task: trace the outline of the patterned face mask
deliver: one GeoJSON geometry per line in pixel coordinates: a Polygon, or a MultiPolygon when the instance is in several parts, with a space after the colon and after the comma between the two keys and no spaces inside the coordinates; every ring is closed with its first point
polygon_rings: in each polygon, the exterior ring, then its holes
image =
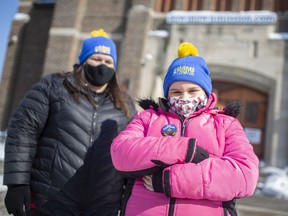
{"type": "Polygon", "coordinates": [[[174,112],[180,116],[185,118],[189,116],[189,115],[205,106],[207,103],[207,96],[205,95],[201,95],[203,96],[192,97],[194,98],[183,99],[169,98],[169,105],[174,112]]]}

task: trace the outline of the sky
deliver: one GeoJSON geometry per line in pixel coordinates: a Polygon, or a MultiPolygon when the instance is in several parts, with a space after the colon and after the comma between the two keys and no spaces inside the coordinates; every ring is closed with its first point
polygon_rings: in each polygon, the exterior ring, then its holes
{"type": "Polygon", "coordinates": [[[2,76],[4,63],[5,61],[6,53],[8,45],[10,33],[12,25],[13,19],[17,12],[18,12],[19,0],[1,0],[0,7],[0,82],[2,78],[2,76]]]}

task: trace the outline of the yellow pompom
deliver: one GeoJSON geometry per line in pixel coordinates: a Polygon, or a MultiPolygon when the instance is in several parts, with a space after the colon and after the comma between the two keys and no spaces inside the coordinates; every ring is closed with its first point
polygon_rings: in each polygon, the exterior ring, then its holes
{"type": "Polygon", "coordinates": [[[178,54],[179,58],[182,58],[190,55],[193,56],[199,56],[199,54],[197,48],[192,44],[188,42],[184,42],[180,44],[178,48],[178,54]]]}
{"type": "Polygon", "coordinates": [[[107,37],[108,37],[108,34],[102,29],[98,29],[100,30],[95,30],[90,33],[91,36],[94,37],[100,36],[107,37]]]}

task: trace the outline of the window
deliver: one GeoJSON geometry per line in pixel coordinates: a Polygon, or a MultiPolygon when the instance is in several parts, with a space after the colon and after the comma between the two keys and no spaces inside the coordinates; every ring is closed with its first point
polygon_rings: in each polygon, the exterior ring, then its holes
{"type": "Polygon", "coordinates": [[[257,123],[257,119],[259,111],[259,107],[258,103],[254,102],[247,102],[246,105],[245,117],[245,121],[251,123],[257,123]]]}
{"type": "Polygon", "coordinates": [[[276,12],[281,12],[288,11],[288,1],[286,0],[287,1],[281,0],[275,0],[274,6],[273,10],[276,12]]]}
{"type": "Polygon", "coordinates": [[[213,0],[211,5],[211,9],[215,11],[230,11],[231,9],[231,0],[213,0]]]}
{"type": "Polygon", "coordinates": [[[202,2],[204,1],[200,0],[183,0],[182,3],[183,5],[182,6],[183,10],[191,11],[196,10],[201,10],[202,8],[202,2]]]}
{"type": "Polygon", "coordinates": [[[156,5],[155,10],[159,12],[168,12],[174,9],[175,4],[175,0],[157,0],[156,3],[156,5]]]}
{"type": "Polygon", "coordinates": [[[262,10],[263,3],[262,0],[242,0],[241,3],[241,10],[245,11],[252,10],[262,10]]]}

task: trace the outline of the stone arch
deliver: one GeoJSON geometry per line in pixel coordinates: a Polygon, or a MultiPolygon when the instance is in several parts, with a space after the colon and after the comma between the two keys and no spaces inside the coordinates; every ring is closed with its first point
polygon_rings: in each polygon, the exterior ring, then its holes
{"type": "Polygon", "coordinates": [[[267,101],[266,124],[266,131],[264,147],[265,148],[264,155],[264,160],[269,163],[271,162],[273,156],[272,156],[271,152],[272,144],[271,146],[274,125],[273,120],[273,105],[275,102],[275,87],[276,81],[264,75],[259,72],[237,67],[220,65],[208,64],[211,74],[212,81],[223,81],[236,84],[245,86],[267,94],[267,101]]]}
{"type": "Polygon", "coordinates": [[[231,82],[239,84],[245,85],[254,89],[268,94],[268,96],[273,95],[273,94],[275,90],[275,80],[265,76],[261,73],[243,68],[238,68],[230,66],[216,65],[208,65],[209,68],[211,72],[211,76],[212,80],[219,80],[231,82]]]}

